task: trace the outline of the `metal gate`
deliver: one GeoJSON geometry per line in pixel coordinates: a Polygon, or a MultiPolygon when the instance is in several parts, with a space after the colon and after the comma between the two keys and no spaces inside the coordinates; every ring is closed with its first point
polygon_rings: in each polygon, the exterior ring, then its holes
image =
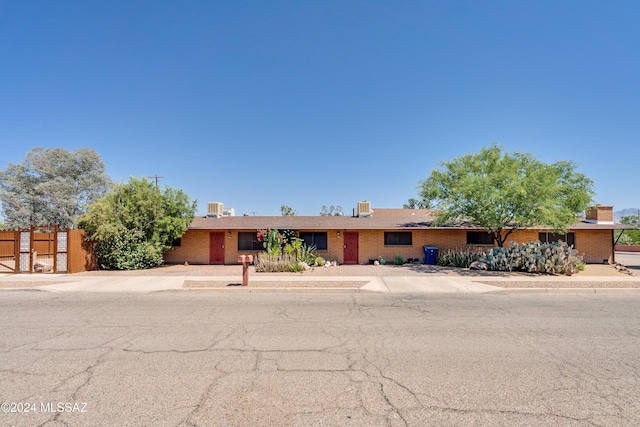
{"type": "Polygon", "coordinates": [[[0,231],[0,272],[16,272],[16,257],[17,247],[16,232],[12,231],[0,231]]]}
{"type": "Polygon", "coordinates": [[[57,225],[38,227],[31,226],[30,230],[6,231],[0,232],[0,272],[29,273],[63,273],[68,271],[68,230],[59,230],[57,225]],[[13,251],[10,250],[13,245],[13,251]]]}

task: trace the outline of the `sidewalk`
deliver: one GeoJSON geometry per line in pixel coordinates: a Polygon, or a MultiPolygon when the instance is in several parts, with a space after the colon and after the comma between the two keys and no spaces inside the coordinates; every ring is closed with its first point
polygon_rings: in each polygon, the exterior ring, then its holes
{"type": "Polygon", "coordinates": [[[0,274],[0,290],[28,289],[55,292],[134,292],[141,293],[169,291],[266,292],[374,292],[397,293],[479,293],[503,291],[530,290],[556,291],[565,289],[591,292],[616,289],[640,292],[640,275],[630,275],[619,273],[613,266],[599,265],[588,265],[585,271],[570,277],[482,271],[423,265],[389,266],[340,266],[328,268],[319,268],[302,273],[258,273],[251,267],[248,287],[239,286],[242,280],[242,266],[188,266],[176,265],[141,271],[100,271],[75,274],[0,274]]]}

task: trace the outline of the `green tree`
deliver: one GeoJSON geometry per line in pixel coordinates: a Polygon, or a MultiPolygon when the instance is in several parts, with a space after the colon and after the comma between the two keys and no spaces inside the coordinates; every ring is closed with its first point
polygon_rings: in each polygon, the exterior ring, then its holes
{"type": "MultiPolygon", "coordinates": [[[[618,244],[625,244],[640,245],[640,229],[636,230],[630,230],[618,231],[616,235],[616,239],[618,242],[618,244]]],[[[629,225],[640,228],[640,215],[638,216],[625,216],[621,218],[621,223],[624,224],[629,225]]]]}
{"type": "Polygon", "coordinates": [[[419,200],[414,198],[410,198],[406,204],[403,204],[403,208],[406,209],[428,209],[430,208],[430,204],[428,200],[422,199],[419,200]]]}
{"type": "Polygon", "coordinates": [[[292,208],[286,205],[281,205],[280,209],[282,216],[293,216],[297,215],[297,211],[296,211],[292,208]]]}
{"type": "Polygon", "coordinates": [[[162,190],[150,180],[131,178],[128,183],[118,185],[103,198],[91,205],[86,213],[81,216],[78,222],[79,227],[86,230],[88,239],[95,241],[98,260],[102,268],[124,270],[149,268],[163,263],[163,252],[171,248],[173,241],[182,236],[194,218],[197,202],[192,200],[182,191],[168,187],[162,190]]]}
{"type": "Polygon", "coordinates": [[[111,185],[111,181],[105,171],[105,166],[100,157],[94,150],[86,148],[70,151],[60,148],[48,148],[36,147],[29,152],[21,163],[14,164],[10,163],[5,170],[0,170],[0,199],[6,226],[13,228],[25,228],[31,225],[40,225],[57,224],[63,228],[72,228],[79,215],[85,212],[87,206],[103,195],[111,185]]]}
{"type": "Polygon", "coordinates": [[[343,215],[343,209],[340,205],[336,206],[332,205],[328,207],[324,204],[321,209],[320,216],[339,216],[343,215]]]}
{"type": "Polygon", "coordinates": [[[475,154],[470,154],[442,163],[443,169],[432,171],[431,175],[419,184],[421,196],[432,203],[439,210],[434,225],[440,225],[446,223],[465,222],[482,227],[490,233],[498,246],[502,247],[510,234],[515,231],[537,225],[549,226],[560,232],[576,221],[576,214],[584,212],[591,202],[593,193],[593,181],[575,171],[576,167],[574,163],[567,161],[546,164],[534,158],[529,154],[517,153],[503,153],[501,148],[495,144],[475,154]]]}

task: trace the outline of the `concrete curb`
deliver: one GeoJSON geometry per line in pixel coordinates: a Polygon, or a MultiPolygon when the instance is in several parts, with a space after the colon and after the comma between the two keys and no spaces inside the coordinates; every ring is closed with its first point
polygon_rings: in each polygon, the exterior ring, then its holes
{"type": "Polygon", "coordinates": [[[498,290],[490,291],[487,293],[583,293],[587,294],[592,293],[631,293],[640,294],[640,288],[503,288],[498,290]]]}
{"type": "MultiPolygon", "coordinates": [[[[378,291],[369,289],[357,288],[305,288],[301,287],[273,288],[247,287],[226,287],[224,288],[185,288],[138,291],[120,291],[123,293],[180,293],[184,292],[241,294],[254,293],[331,293],[335,294],[362,293],[370,294],[391,293],[400,294],[413,292],[391,291],[378,291]]],[[[497,294],[514,293],[560,293],[564,294],[569,293],[591,294],[596,293],[603,294],[607,293],[618,294],[640,294],[640,288],[503,288],[499,289],[486,291],[481,293],[493,293],[497,294]]],[[[22,288],[0,288],[0,292],[42,292],[61,293],[66,292],[57,289],[34,287],[26,287],[22,288]]],[[[420,294],[478,294],[475,292],[423,292],[420,294]]],[[[73,292],[80,293],[114,293],[109,291],[100,292],[79,290],[73,292]]]]}
{"type": "Polygon", "coordinates": [[[270,288],[252,287],[215,288],[194,288],[172,289],[153,291],[153,293],[163,292],[176,293],[182,292],[221,293],[237,294],[256,293],[370,293],[372,294],[377,292],[359,288],[290,288],[270,288]]]}

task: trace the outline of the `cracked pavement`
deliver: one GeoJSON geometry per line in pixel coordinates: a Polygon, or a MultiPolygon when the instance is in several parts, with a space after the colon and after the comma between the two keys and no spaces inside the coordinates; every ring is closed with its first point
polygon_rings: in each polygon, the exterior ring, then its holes
{"type": "Polygon", "coordinates": [[[87,402],[85,413],[0,413],[0,425],[23,426],[147,425],[164,426],[283,426],[336,425],[370,426],[473,425],[533,425],[592,426],[640,425],[640,295],[631,294],[413,294],[205,294],[179,293],[121,294],[56,293],[15,291],[2,293],[0,300],[0,402],[37,402],[83,402],[87,402]]]}

